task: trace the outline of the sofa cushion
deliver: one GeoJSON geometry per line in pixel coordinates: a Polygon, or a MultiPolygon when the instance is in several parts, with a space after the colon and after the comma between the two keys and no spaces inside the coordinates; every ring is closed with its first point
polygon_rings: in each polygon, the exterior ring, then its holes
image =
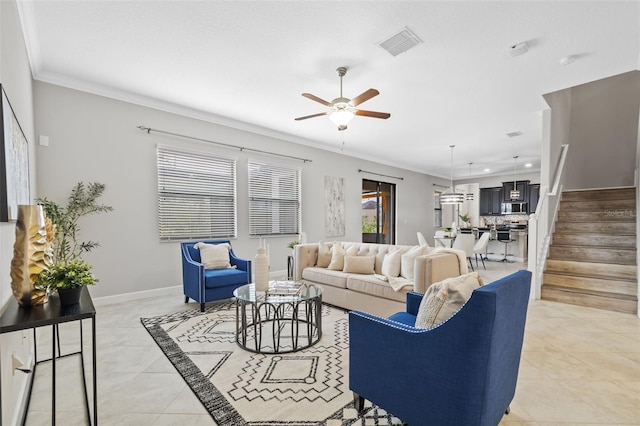
{"type": "Polygon", "coordinates": [[[324,243],[320,242],[318,248],[317,266],[323,268],[328,267],[331,261],[331,247],[329,243],[324,243]]]}
{"type": "Polygon", "coordinates": [[[415,258],[423,254],[425,248],[415,245],[401,256],[401,264],[400,275],[408,280],[413,281],[414,279],[414,272],[415,258]]]}
{"type": "Polygon", "coordinates": [[[205,268],[206,269],[222,269],[231,268],[229,253],[230,246],[228,243],[214,244],[207,244],[202,242],[198,242],[193,246],[200,251],[200,255],[201,261],[205,268]]]}
{"type": "Polygon", "coordinates": [[[331,249],[331,253],[332,255],[330,264],[327,267],[327,269],[341,271],[344,269],[344,260],[345,252],[340,242],[334,242],[334,243],[331,249]]]}
{"type": "Polygon", "coordinates": [[[347,288],[347,279],[349,275],[341,271],[330,270],[326,268],[309,267],[302,270],[302,279],[315,283],[341,288],[347,288]]]}
{"type": "Polygon", "coordinates": [[[374,296],[401,302],[405,302],[406,298],[406,293],[411,290],[411,287],[406,287],[399,291],[394,291],[387,281],[382,280],[373,275],[362,275],[354,274],[348,276],[347,283],[347,288],[354,292],[368,294],[374,296]]]}
{"type": "Polygon", "coordinates": [[[415,327],[420,328],[431,328],[445,321],[455,314],[467,301],[471,297],[472,291],[484,284],[478,272],[473,272],[459,277],[450,278],[432,285],[428,288],[421,301],[416,320],[415,327]]]}
{"type": "Polygon", "coordinates": [[[381,270],[382,275],[389,277],[397,277],[400,275],[401,265],[401,259],[402,255],[400,249],[390,249],[390,251],[384,255],[381,270]]]}
{"type": "Polygon", "coordinates": [[[344,267],[343,271],[347,273],[366,274],[374,274],[375,256],[355,256],[345,255],[344,260],[344,267]]]}
{"type": "Polygon", "coordinates": [[[236,286],[240,284],[246,284],[248,280],[246,271],[235,269],[213,269],[211,270],[205,270],[205,288],[215,288],[229,286],[236,286]]]}

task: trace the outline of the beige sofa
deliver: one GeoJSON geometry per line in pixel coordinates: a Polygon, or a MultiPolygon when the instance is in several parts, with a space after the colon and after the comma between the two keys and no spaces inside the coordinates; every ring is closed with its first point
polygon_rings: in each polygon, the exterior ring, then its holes
{"type": "MultiPolygon", "coordinates": [[[[466,273],[466,259],[458,253],[449,249],[445,251],[424,247],[425,254],[418,255],[412,260],[408,254],[413,246],[343,242],[340,244],[345,251],[350,251],[349,255],[373,257],[375,258],[374,273],[353,273],[347,264],[344,270],[329,269],[324,265],[318,266],[320,250],[326,258],[327,247],[332,247],[332,242],[321,248],[320,243],[300,244],[294,248],[294,279],[323,286],[323,302],[350,310],[356,309],[382,316],[387,316],[405,309],[406,293],[410,291],[424,293],[431,284],[466,273]],[[397,278],[383,276],[383,264],[386,254],[395,249],[407,258],[402,263],[405,268],[397,278]],[[411,266],[414,271],[407,271],[411,266]]],[[[349,257],[351,264],[362,259],[349,257]]]]}

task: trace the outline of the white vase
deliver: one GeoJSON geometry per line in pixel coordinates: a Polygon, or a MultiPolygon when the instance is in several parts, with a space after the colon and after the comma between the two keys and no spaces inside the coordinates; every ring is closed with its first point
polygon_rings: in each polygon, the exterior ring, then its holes
{"type": "Polygon", "coordinates": [[[268,290],[269,282],[269,272],[268,257],[265,248],[261,247],[257,249],[257,253],[255,257],[252,265],[254,272],[254,282],[256,291],[261,291],[265,292],[268,290]]]}

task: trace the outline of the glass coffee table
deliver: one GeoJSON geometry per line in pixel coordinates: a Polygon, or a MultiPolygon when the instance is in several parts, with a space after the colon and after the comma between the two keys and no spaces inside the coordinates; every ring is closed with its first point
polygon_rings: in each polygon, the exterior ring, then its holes
{"type": "Polygon", "coordinates": [[[237,288],[233,293],[236,299],[236,342],[242,348],[252,352],[269,354],[295,352],[310,347],[319,341],[322,335],[322,290],[319,286],[289,281],[271,281],[269,291],[256,291],[255,284],[251,283],[237,288]]]}

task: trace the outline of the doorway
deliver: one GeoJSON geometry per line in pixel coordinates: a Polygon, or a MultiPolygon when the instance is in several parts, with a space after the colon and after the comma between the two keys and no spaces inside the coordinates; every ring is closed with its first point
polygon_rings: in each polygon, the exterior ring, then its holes
{"type": "Polygon", "coordinates": [[[396,237],[395,234],[396,225],[395,212],[395,184],[363,179],[362,184],[362,243],[395,244],[396,237]]]}

